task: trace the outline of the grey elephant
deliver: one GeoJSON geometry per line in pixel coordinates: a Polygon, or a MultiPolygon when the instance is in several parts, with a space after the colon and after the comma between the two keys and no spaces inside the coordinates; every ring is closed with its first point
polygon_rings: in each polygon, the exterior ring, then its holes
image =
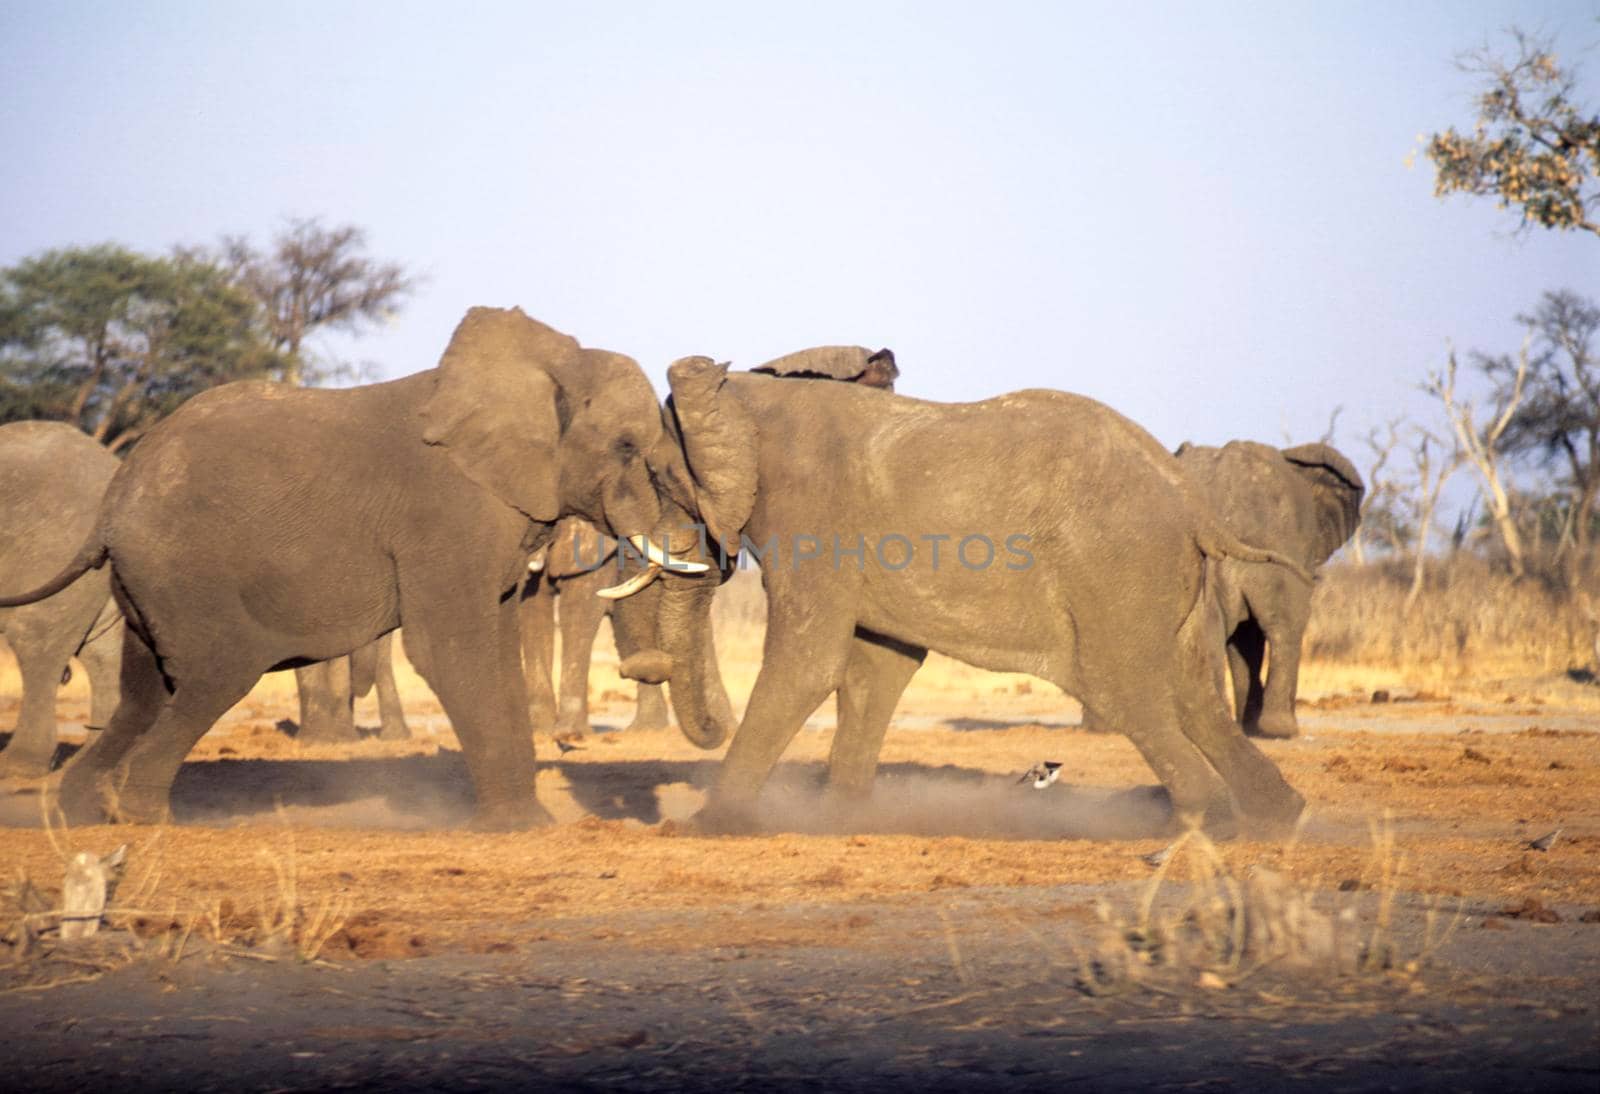
{"type": "MultiPolygon", "coordinates": [[[[596,594],[616,582],[618,545],[585,520],[562,521],[527,587],[522,604],[523,662],[534,728],[551,729],[562,734],[582,734],[589,728],[588,681],[594,645],[601,621],[611,615],[620,657],[626,658],[639,647],[628,640],[624,619],[630,608],[596,594]],[[553,679],[557,600],[562,648],[558,700],[553,679]]],[[[662,685],[642,682],[637,684],[637,708],[629,729],[637,730],[667,727],[670,719],[662,685]]]]}
{"type": "MultiPolygon", "coordinates": [[[[711,542],[695,549],[691,534],[662,526],[655,538],[723,565],[740,549],[759,553],[768,606],[765,655],[746,710],[697,825],[709,831],[740,830],[754,823],[756,795],[805,718],[834,690],[839,694],[840,722],[829,764],[830,783],[843,790],[870,788],[885,730],[901,693],[930,648],[989,670],[1027,672],[1052,681],[1113,721],[1133,740],[1169,794],[1176,821],[1281,831],[1300,815],[1304,801],[1231,718],[1219,690],[1223,625],[1210,590],[1220,561],[1232,559],[1311,575],[1278,553],[1246,545],[1219,525],[1176,459],[1139,426],[1094,400],[1055,391],[1024,391],[973,404],[939,405],[856,384],[728,371],[708,358],[690,357],[672,364],[666,421],[677,447],[663,450],[651,468],[673,506],[700,518],[711,542]]],[[[698,676],[715,578],[665,569],[658,633],[680,724],[714,721],[698,676]]]]}
{"type": "MultiPolygon", "coordinates": [[[[123,636],[121,618],[111,598],[108,574],[96,573],[38,603],[0,610],[0,630],[16,656],[22,683],[22,706],[10,743],[0,754],[0,775],[32,777],[47,774],[58,743],[54,698],[75,655],[87,674],[91,692],[90,727],[106,726],[119,700],[118,674],[123,636]]],[[[0,426],[0,578],[16,587],[41,582],[60,571],[93,528],[102,495],[120,462],[101,445],[70,424],[48,421],[26,421],[0,426]]]]}
{"type": "MultiPolygon", "coordinates": [[[[533,564],[543,580],[530,583],[523,614],[524,661],[535,726],[555,725],[558,732],[580,732],[587,727],[588,669],[599,620],[610,614],[624,672],[639,672],[640,655],[653,648],[659,589],[640,592],[627,584],[611,585],[617,575],[627,573],[629,558],[618,556],[619,543],[609,540],[584,521],[568,521],[560,527],[544,558],[533,564]],[[551,681],[554,601],[558,593],[562,604],[560,622],[563,645],[559,714],[551,681]]],[[[757,371],[771,375],[835,380],[891,390],[900,373],[892,351],[849,346],[826,346],[801,351],[762,365],[757,371]]],[[[732,708],[721,679],[713,637],[708,630],[701,671],[714,716],[685,728],[685,732],[704,747],[714,747],[733,724],[732,708]]],[[[667,725],[667,706],[662,687],[646,674],[638,682],[638,706],[632,728],[653,728],[667,725]]],[[[694,518],[684,509],[674,509],[670,498],[664,502],[675,515],[671,523],[687,526],[694,518]]],[[[652,568],[634,574],[647,583],[660,571],[652,568]]]]}
{"type": "MultiPolygon", "coordinates": [[[[534,728],[550,729],[560,734],[582,734],[589,728],[588,681],[593,649],[601,621],[611,614],[617,602],[595,595],[616,581],[618,544],[586,521],[568,520],[558,525],[553,538],[540,559],[523,596],[521,616],[524,673],[534,728]],[[557,697],[553,671],[558,599],[562,653],[557,697]]],[[[663,728],[670,722],[665,697],[660,684],[638,683],[636,714],[629,729],[663,728]]],[[[625,657],[625,639],[618,633],[619,656],[625,657]]],[[[613,619],[614,632],[620,627],[613,619]]]]}
{"type": "Polygon", "coordinates": [[[511,829],[549,820],[534,794],[534,753],[518,651],[517,603],[531,555],[546,543],[557,520],[577,514],[614,534],[635,536],[640,551],[664,563],[672,560],[645,537],[660,515],[645,456],[662,438],[661,416],[648,380],[630,358],[589,348],[513,309],[472,308],[455,330],[437,368],[389,382],[340,390],[295,388],[258,382],[228,384],[194,397],[149,433],[113,476],[96,524],[72,563],[41,587],[0,601],[4,607],[42,599],[106,563],[129,629],[123,652],[123,698],[106,731],[64,772],[59,797],[68,818],[154,820],[167,814],[169,788],[190,747],[266,672],[341,656],[402,625],[409,659],[436,693],[461,742],[477,801],[477,825],[511,829]]]}
{"type": "MultiPolygon", "coordinates": [[[[1357,527],[1365,487],[1359,472],[1341,452],[1325,443],[1305,444],[1281,450],[1253,442],[1235,440],[1221,447],[1183,445],[1176,451],[1181,464],[1194,478],[1225,528],[1241,539],[1273,549],[1314,572],[1350,539],[1357,527]]],[[[1236,716],[1247,733],[1279,738],[1293,737],[1299,732],[1294,710],[1303,635],[1309,619],[1312,587],[1283,569],[1226,562],[1221,568],[1218,582],[1236,716]],[[1261,674],[1266,648],[1272,655],[1264,683],[1261,674]]]]}
{"type": "Polygon", "coordinates": [[[410,739],[411,733],[405,719],[393,665],[393,636],[391,632],[343,657],[295,668],[300,714],[296,735],[296,740],[317,743],[338,743],[358,740],[360,736],[354,717],[354,702],[375,690],[379,709],[379,739],[389,741],[410,739]]]}

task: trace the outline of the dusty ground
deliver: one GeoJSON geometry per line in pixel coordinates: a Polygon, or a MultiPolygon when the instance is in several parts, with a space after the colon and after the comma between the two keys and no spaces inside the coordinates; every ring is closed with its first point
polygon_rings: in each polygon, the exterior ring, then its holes
{"type": "MultiPolygon", "coordinates": [[[[11,1074],[35,1090],[76,1089],[91,1077],[137,1074],[152,1088],[512,1087],[539,1080],[559,1088],[1003,1086],[1295,1086],[1595,1089],[1600,1072],[1600,688],[1564,677],[1418,687],[1391,673],[1312,668],[1306,678],[1302,739],[1264,745],[1314,807],[1294,844],[1226,843],[1215,866],[1190,847],[1164,869],[1157,904],[1180,908],[1222,871],[1242,884],[1254,866],[1278,871],[1330,915],[1344,909],[1367,970],[1246,961],[1167,968],[1094,995],[1084,989],[1104,900],[1116,920],[1136,918],[1157,872],[1140,857],[1165,846],[1148,770],[1126,740],[1077,730],[1077,707],[1044,684],[938,663],[924,670],[891,730],[875,800],[846,811],[819,793],[833,713],[825,707],[796,741],[765,802],[769,833],[746,838],[691,838],[674,823],[697,808],[716,763],[673,732],[619,733],[631,711],[608,668],[595,674],[596,732],[564,757],[541,735],[539,795],[562,823],[544,832],[490,836],[460,830],[471,798],[456,743],[430,695],[405,677],[414,743],[302,748],[273,726],[293,711],[285,681],[268,681],[202,742],[174,788],[175,825],[46,831],[33,787],[0,795],[0,870],[58,892],[62,851],[131,845],[113,933],[91,950],[40,945],[29,958],[0,956],[0,1026],[12,1040],[11,1074]],[[1044,792],[1017,785],[1017,774],[1044,758],[1064,762],[1062,780],[1044,792]],[[1547,853],[1525,845],[1559,826],[1562,833],[1547,853]]],[[[86,711],[75,683],[59,709],[69,738],[86,711]]],[[[729,682],[741,696],[753,671],[735,648],[729,682]]]]}

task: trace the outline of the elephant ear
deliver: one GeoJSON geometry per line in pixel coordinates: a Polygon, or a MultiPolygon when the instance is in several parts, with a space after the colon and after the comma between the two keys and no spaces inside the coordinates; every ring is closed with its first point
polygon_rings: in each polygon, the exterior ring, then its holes
{"type": "Polygon", "coordinates": [[[552,522],[561,515],[559,450],[561,425],[558,407],[559,389],[547,370],[565,363],[580,352],[578,342],[512,309],[472,308],[457,327],[437,369],[436,388],[422,408],[423,442],[442,448],[455,467],[469,479],[535,521],[552,522]]]}
{"type": "Polygon", "coordinates": [[[1360,507],[1365,491],[1363,480],[1354,465],[1338,450],[1327,444],[1313,443],[1281,450],[1283,457],[1309,481],[1317,499],[1319,538],[1318,549],[1324,561],[1350,539],[1359,523],[1360,507]]]}
{"type": "Polygon", "coordinates": [[[750,414],[726,388],[728,366],[704,357],[681,358],[668,369],[672,408],[695,492],[696,509],[711,535],[731,553],[737,552],[740,533],[750,518],[757,491],[756,430],[750,414]]]}
{"type": "Polygon", "coordinates": [[[1281,450],[1283,457],[1307,474],[1326,477],[1330,485],[1360,494],[1364,492],[1364,483],[1357,469],[1344,455],[1330,445],[1319,443],[1311,443],[1281,450]]]}
{"type": "Polygon", "coordinates": [[[893,352],[886,348],[874,351],[858,346],[823,346],[797,351],[756,367],[753,372],[791,378],[831,379],[892,390],[899,373],[893,352]]]}

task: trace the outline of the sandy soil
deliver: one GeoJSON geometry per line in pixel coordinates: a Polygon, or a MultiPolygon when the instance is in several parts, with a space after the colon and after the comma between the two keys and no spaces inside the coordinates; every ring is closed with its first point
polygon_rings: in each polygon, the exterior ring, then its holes
{"type": "MultiPolygon", "coordinates": [[[[63,852],[131,846],[116,905],[130,908],[93,953],[48,945],[0,966],[0,1029],[37,1032],[20,1065],[33,1089],[63,1089],[118,1066],[236,1089],[550,1084],[670,1089],[696,1085],[1012,1087],[1088,1078],[1100,1086],[1313,1083],[1479,1086],[1489,1066],[1499,1088],[1595,1088],[1600,1060],[1600,691],[1563,677],[1423,691],[1387,674],[1309,670],[1300,739],[1263,745],[1314,807],[1291,845],[1228,842],[1218,852],[1233,878],[1267,866],[1331,914],[1347,908],[1363,939],[1386,929],[1387,971],[1267,970],[1245,983],[1184,969],[1103,999],[1080,985],[1098,902],[1132,915],[1156,871],[1142,858],[1167,844],[1148,769],[1125,739],[1078,730],[1076,706],[1041,683],[931,664],[891,729],[874,800],[848,809],[824,797],[819,783],[833,719],[826,707],[798,737],[764,800],[765,835],[692,838],[676,823],[699,806],[717,763],[673,731],[620,733],[632,711],[608,667],[595,674],[596,731],[563,756],[541,735],[538,794],[561,823],[547,831],[495,836],[464,831],[471,795],[456,743],[430,695],[405,679],[414,742],[301,747],[274,726],[294,711],[284,681],[269,681],[203,740],[178,779],[172,826],[45,829],[37,787],[0,792],[0,873],[28,876],[48,898],[59,892],[63,852]],[[1044,759],[1064,762],[1061,781],[1043,792],[1016,784],[1019,772],[1044,759]],[[1526,844],[1559,826],[1562,834],[1545,853],[1526,844]],[[301,960],[308,938],[328,967],[301,960]]],[[[1203,885],[1216,869],[1188,853],[1163,870],[1163,901],[1203,885]]],[[[84,714],[81,694],[68,690],[60,714],[69,738],[84,714]]]]}

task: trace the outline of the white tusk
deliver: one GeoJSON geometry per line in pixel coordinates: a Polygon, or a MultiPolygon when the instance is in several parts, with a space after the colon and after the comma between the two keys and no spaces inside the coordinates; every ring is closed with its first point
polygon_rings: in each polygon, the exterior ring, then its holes
{"type": "Polygon", "coordinates": [[[639,573],[619,584],[598,590],[596,596],[610,600],[620,600],[641,591],[657,578],[662,571],[661,567],[652,563],[639,573]]]}
{"type": "Polygon", "coordinates": [[[530,573],[537,574],[543,571],[546,564],[543,556],[539,555],[530,559],[527,564],[527,568],[530,573]]]}
{"type": "Polygon", "coordinates": [[[651,541],[643,533],[628,537],[628,541],[632,544],[638,553],[657,566],[679,573],[702,573],[710,569],[707,564],[674,557],[651,541]]]}

